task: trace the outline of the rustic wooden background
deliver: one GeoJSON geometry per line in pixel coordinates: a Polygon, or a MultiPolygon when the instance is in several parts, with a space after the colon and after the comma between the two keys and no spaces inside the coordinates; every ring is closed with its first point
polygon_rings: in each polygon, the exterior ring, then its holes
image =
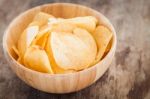
{"type": "Polygon", "coordinates": [[[0,59],[0,99],[150,99],[150,0],[0,0],[0,59]],[[2,40],[3,34],[8,25],[11,21],[14,18],[20,13],[26,10],[35,6],[47,3],[52,3],[55,2],[68,2],[80,4],[93,8],[99,11],[109,18],[113,24],[116,30],[118,38],[118,42],[116,54],[112,64],[109,69],[96,83],[89,87],[81,91],[75,93],[59,95],[57,94],[50,94],[39,91],[30,87],[20,80],[16,76],[11,70],[4,57],[2,49],[2,40]]]}

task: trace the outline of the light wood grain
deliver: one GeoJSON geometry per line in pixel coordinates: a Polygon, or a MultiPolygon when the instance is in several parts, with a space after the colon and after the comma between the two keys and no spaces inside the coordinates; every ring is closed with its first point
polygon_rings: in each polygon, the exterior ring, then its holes
{"type": "Polygon", "coordinates": [[[51,93],[68,93],[80,90],[90,85],[99,79],[104,73],[108,68],[114,56],[115,51],[116,47],[116,34],[114,29],[108,19],[98,12],[89,8],[83,6],[71,4],[63,3],[56,3],[54,4],[48,4],[33,8],[23,13],[13,20],[7,29],[4,35],[3,40],[3,46],[6,58],[8,61],[12,69],[17,75],[17,76],[29,85],[39,90],[40,90],[51,93]],[[94,16],[98,19],[100,24],[102,24],[106,26],[113,32],[113,36],[112,45],[110,52],[104,57],[104,59],[95,65],[85,70],[79,72],[67,74],[54,74],[56,75],[42,73],[31,70],[18,63],[14,58],[14,54],[12,50],[12,46],[15,45],[21,33],[32,20],[36,13],[40,12],[41,11],[52,14],[57,17],[70,18],[70,17],[85,16],[90,15],[94,16]]]}

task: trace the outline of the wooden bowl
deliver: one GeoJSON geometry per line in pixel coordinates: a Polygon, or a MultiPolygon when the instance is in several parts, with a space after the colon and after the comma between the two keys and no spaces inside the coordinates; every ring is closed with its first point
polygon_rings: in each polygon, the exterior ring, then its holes
{"type": "Polygon", "coordinates": [[[6,58],[12,69],[17,75],[17,76],[27,84],[39,90],[50,93],[68,93],[77,91],[87,87],[88,86],[92,84],[100,78],[105,72],[108,68],[114,56],[115,51],[116,47],[116,34],[114,28],[107,18],[105,16],[98,12],[90,8],[88,8],[84,6],[66,3],[56,3],[52,4],[48,4],[36,7],[26,11],[21,14],[13,20],[7,29],[4,35],[3,40],[3,47],[5,55],[6,58]],[[89,15],[94,16],[99,20],[100,24],[102,24],[108,27],[113,33],[112,45],[110,50],[108,54],[98,63],[96,65],[82,71],[76,72],[77,73],[61,74],[55,74],[55,75],[38,72],[27,68],[17,62],[14,58],[14,53],[11,46],[16,45],[16,44],[19,37],[22,32],[32,20],[35,15],[36,14],[41,11],[52,14],[57,17],[61,17],[66,18],[81,16],[85,16],[89,15]]]}

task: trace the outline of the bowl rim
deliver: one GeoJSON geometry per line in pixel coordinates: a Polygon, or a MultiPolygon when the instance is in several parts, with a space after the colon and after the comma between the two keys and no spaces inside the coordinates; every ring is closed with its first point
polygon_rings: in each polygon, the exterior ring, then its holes
{"type": "MultiPolygon", "coordinates": [[[[113,50],[116,50],[117,41],[116,32],[112,24],[107,17],[102,14],[101,12],[97,11],[94,9],[90,7],[88,7],[84,5],[77,4],[71,3],[47,3],[49,4],[44,4],[36,6],[26,10],[27,11],[24,11],[17,16],[10,22],[3,35],[3,40],[2,42],[4,55],[7,60],[7,57],[6,56],[10,57],[10,58],[15,65],[16,63],[19,67],[20,68],[26,71],[34,73],[38,75],[51,76],[62,76],[75,75],[81,73],[87,72],[95,68],[108,58],[108,57],[112,52],[113,54],[113,50]],[[46,6],[50,6],[61,5],[59,4],[66,6],[78,6],[82,8],[88,9],[97,14],[106,19],[107,23],[109,23],[110,26],[112,30],[113,36],[113,40],[112,45],[110,50],[107,54],[101,61],[90,67],[80,71],[71,73],[57,74],[52,74],[39,72],[28,68],[16,61],[8,51],[7,43],[6,43],[8,32],[9,34],[9,27],[11,27],[12,26],[14,22],[16,22],[17,19],[22,16],[26,14],[24,13],[28,13],[27,12],[40,7],[42,6],[42,7],[46,6]]],[[[8,63],[8,60],[7,61],[8,63]]]]}

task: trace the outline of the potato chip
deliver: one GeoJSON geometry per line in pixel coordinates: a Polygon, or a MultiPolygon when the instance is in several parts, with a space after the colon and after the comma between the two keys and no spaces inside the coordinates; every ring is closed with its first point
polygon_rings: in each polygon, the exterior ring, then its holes
{"type": "MultiPolygon", "coordinates": [[[[95,58],[95,57],[92,52],[94,48],[89,48],[92,46],[94,46],[90,44],[95,44],[95,47],[96,50],[96,45],[91,35],[87,32],[83,30],[81,30],[81,33],[78,34],[78,36],[71,33],[66,33],[52,32],[51,35],[50,43],[53,55],[56,62],[58,66],[66,70],[68,69],[79,70],[87,68],[95,58]],[[84,40],[80,39],[83,38],[84,38],[84,40]],[[88,40],[90,41],[87,41],[88,40]]],[[[96,52],[93,53],[96,55],[96,52]]],[[[77,33],[78,31],[78,30],[76,31],[77,33]]],[[[80,29],[79,31],[80,32],[80,29]]]]}
{"type": "Polygon", "coordinates": [[[17,56],[18,58],[19,56],[19,52],[17,48],[15,47],[17,46],[13,46],[12,48],[15,53],[17,56]]]}
{"type": "Polygon", "coordinates": [[[49,18],[48,21],[48,25],[54,24],[54,23],[58,22],[58,19],[56,18],[49,18]]]}
{"type": "Polygon", "coordinates": [[[47,40],[47,35],[48,37],[49,33],[55,31],[57,31],[61,32],[59,31],[66,32],[72,32],[75,27],[75,25],[69,23],[63,22],[57,22],[53,24],[49,24],[49,26],[47,25],[43,26],[40,30],[32,44],[35,44],[41,46],[43,48],[44,47],[47,40]]]}
{"type": "Polygon", "coordinates": [[[38,46],[34,45],[30,47],[29,47],[26,52],[24,56],[24,64],[27,65],[25,66],[29,68],[40,72],[49,73],[53,74],[53,72],[51,68],[51,65],[50,65],[48,57],[44,49],[43,49],[38,46]]]}
{"type": "Polygon", "coordinates": [[[50,24],[51,30],[51,32],[69,32],[69,33],[73,32],[73,30],[77,27],[73,24],[65,21],[59,21],[57,22],[56,22],[51,25],[50,24]]]}
{"type": "Polygon", "coordinates": [[[71,23],[76,25],[81,28],[88,30],[89,32],[93,32],[95,30],[97,22],[97,19],[95,17],[91,16],[86,16],[84,17],[78,17],[69,19],[65,19],[65,20],[70,22],[71,23]]]}
{"type": "Polygon", "coordinates": [[[44,34],[41,38],[40,38],[37,40],[36,45],[38,45],[43,48],[45,48],[48,37],[49,33],[44,34]]]}
{"type": "Polygon", "coordinates": [[[88,49],[91,50],[89,52],[91,53],[87,54],[92,56],[88,56],[92,59],[90,60],[92,64],[92,61],[94,61],[97,53],[97,46],[95,40],[91,34],[87,31],[84,29],[80,28],[76,28],[75,30],[74,28],[73,34],[75,34],[77,36],[88,45],[88,49]]]}
{"type": "Polygon", "coordinates": [[[68,73],[77,72],[74,70],[65,70],[59,67],[56,63],[54,59],[53,54],[51,50],[50,39],[50,35],[49,37],[45,48],[49,58],[50,63],[55,74],[59,74],[68,73]]]}
{"type": "Polygon", "coordinates": [[[108,53],[110,51],[112,43],[112,39],[111,39],[108,44],[106,48],[105,53],[108,53]]]}
{"type": "Polygon", "coordinates": [[[23,59],[24,58],[20,57],[17,59],[17,63],[18,62],[23,65],[24,63],[23,64],[23,59]]]}
{"type": "Polygon", "coordinates": [[[28,28],[24,30],[24,31],[21,35],[18,41],[18,47],[19,53],[22,57],[23,56],[27,48],[28,47],[29,47],[33,40],[36,36],[39,30],[39,27],[37,26],[29,26],[28,28]]]}
{"type": "Polygon", "coordinates": [[[38,22],[40,27],[44,25],[48,24],[48,20],[49,18],[53,18],[55,17],[47,13],[41,12],[40,12],[34,17],[33,21],[34,21],[38,22]]]}
{"type": "Polygon", "coordinates": [[[18,48],[17,50],[16,46],[13,46],[12,48],[15,53],[17,56],[16,61],[17,59],[17,63],[18,61],[21,65],[22,63],[23,65],[22,58],[19,53],[18,48]]]}
{"type": "Polygon", "coordinates": [[[58,32],[72,32],[73,30],[76,26],[70,22],[66,21],[63,20],[65,19],[56,18],[58,19],[54,18],[49,18],[49,24],[48,22],[49,27],[51,30],[51,32],[55,32],[53,31],[58,32]]]}
{"type": "Polygon", "coordinates": [[[39,26],[41,24],[39,23],[40,22],[34,21],[30,23],[27,28],[33,26],[39,26]]]}
{"type": "Polygon", "coordinates": [[[49,33],[49,29],[47,27],[47,25],[41,28],[41,29],[34,40],[33,41],[31,45],[37,45],[43,48],[45,47],[48,37],[49,33]]]}
{"type": "Polygon", "coordinates": [[[98,51],[96,59],[94,63],[96,63],[101,60],[107,47],[108,46],[110,41],[112,37],[112,33],[107,27],[103,26],[98,26],[95,30],[93,34],[93,36],[94,36],[97,43],[98,49],[98,51]]]}

